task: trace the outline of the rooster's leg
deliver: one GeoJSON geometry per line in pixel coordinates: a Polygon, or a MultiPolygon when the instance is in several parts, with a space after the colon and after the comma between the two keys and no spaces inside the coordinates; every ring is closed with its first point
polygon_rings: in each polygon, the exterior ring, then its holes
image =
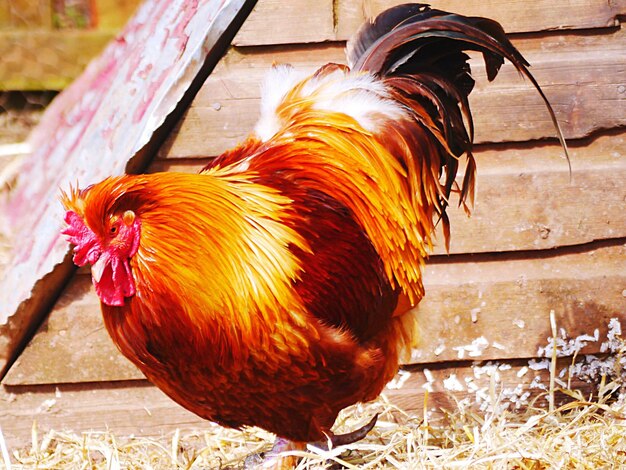
{"type": "Polygon", "coordinates": [[[276,470],[291,469],[295,467],[298,461],[298,457],[292,456],[283,456],[281,453],[294,450],[304,450],[306,447],[306,443],[298,442],[294,442],[283,438],[277,437],[272,448],[269,452],[251,455],[245,458],[244,469],[269,469],[276,470]]]}

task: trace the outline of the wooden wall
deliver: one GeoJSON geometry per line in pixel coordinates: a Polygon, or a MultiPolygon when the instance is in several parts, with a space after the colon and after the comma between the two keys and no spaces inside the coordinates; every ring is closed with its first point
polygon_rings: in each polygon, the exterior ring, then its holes
{"type": "MultiPolygon", "coordinates": [[[[451,210],[452,241],[449,255],[438,245],[425,271],[426,297],[417,309],[423,342],[414,352],[408,380],[402,387],[388,390],[388,395],[407,410],[420,410],[425,388],[431,389],[431,404],[447,404],[449,392],[474,399],[479,391],[496,384],[502,392],[513,390],[513,398],[544,390],[547,372],[541,354],[553,335],[549,314],[553,310],[562,346],[586,343],[579,353],[604,354],[610,319],[626,320],[626,59],[626,34],[619,21],[626,12],[626,1],[589,0],[481,1],[432,1],[435,7],[499,19],[532,66],[532,71],[554,106],[571,148],[571,176],[541,98],[507,63],[494,83],[487,84],[478,61],[472,63],[478,83],[470,101],[476,124],[478,176],[476,206],[469,220],[461,210],[451,210]],[[485,372],[477,373],[474,361],[490,361],[485,372]]],[[[119,432],[157,433],[174,427],[197,426],[201,421],[173,404],[144,380],[137,370],[118,354],[105,333],[88,271],[79,271],[30,345],[6,377],[0,397],[0,413],[10,417],[11,442],[28,440],[33,417],[42,427],[101,428],[107,425],[119,432]]],[[[237,37],[234,46],[210,76],[174,132],[157,154],[149,171],[197,171],[211,158],[243,139],[258,116],[259,84],[270,64],[285,62],[309,71],[328,61],[343,62],[344,41],[365,18],[397,2],[386,0],[291,0],[261,0],[237,37]]],[[[589,389],[580,379],[572,378],[574,384],[589,389]]],[[[560,371],[572,360],[565,358],[560,371]]]]}

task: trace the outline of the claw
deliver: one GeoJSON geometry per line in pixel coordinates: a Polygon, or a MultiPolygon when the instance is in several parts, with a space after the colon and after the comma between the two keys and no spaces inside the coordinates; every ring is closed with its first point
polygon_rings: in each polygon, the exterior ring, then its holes
{"type": "Polygon", "coordinates": [[[330,431],[327,432],[328,438],[328,442],[320,441],[311,444],[323,450],[329,450],[329,448],[333,448],[354,443],[365,438],[366,436],[376,424],[379,415],[377,413],[369,422],[360,428],[345,434],[335,434],[330,431]]]}

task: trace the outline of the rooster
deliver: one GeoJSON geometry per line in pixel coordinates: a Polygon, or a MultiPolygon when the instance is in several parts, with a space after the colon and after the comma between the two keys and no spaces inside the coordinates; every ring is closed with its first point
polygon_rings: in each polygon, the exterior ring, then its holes
{"type": "Polygon", "coordinates": [[[308,76],[288,66],[273,66],[263,87],[260,118],[247,140],[215,159],[197,174],[164,173],[111,177],[85,189],[72,188],[62,195],[67,227],[63,232],[74,246],[74,261],[79,267],[90,263],[94,287],[100,299],[105,325],[117,347],[156,385],[174,400],[199,416],[228,427],[259,426],[277,435],[274,453],[329,439],[334,446],[362,439],[376,420],[350,433],[336,436],[331,429],[340,410],[355,403],[374,399],[397,371],[399,362],[416,340],[414,316],[407,313],[423,297],[422,267],[432,247],[434,226],[441,222],[447,245],[449,226],[446,210],[452,192],[457,192],[461,204],[472,203],[475,169],[472,153],[473,125],[467,98],[474,84],[465,50],[479,51],[484,57],[488,79],[492,81],[506,58],[533,83],[545,101],[561,141],[566,146],[552,110],[524,60],[495,20],[446,13],[418,3],[393,7],[362,27],[347,45],[348,67],[330,63],[308,76]],[[455,183],[461,157],[468,159],[463,180],[455,183]]]}

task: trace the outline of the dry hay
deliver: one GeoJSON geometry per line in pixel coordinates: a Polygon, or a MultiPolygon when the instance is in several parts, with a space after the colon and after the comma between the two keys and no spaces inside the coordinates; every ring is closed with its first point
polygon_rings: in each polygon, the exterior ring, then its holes
{"type": "MultiPolygon", "coordinates": [[[[289,452],[302,458],[297,469],[346,468],[378,469],[451,468],[535,469],[550,468],[626,468],[626,400],[624,372],[626,346],[621,337],[621,324],[615,319],[611,320],[605,349],[611,354],[605,361],[588,355],[584,362],[568,368],[569,372],[586,375],[598,386],[595,396],[586,397],[557,378],[557,357],[580,349],[584,342],[597,338],[588,335],[569,341],[559,335],[551,312],[553,336],[544,352],[550,372],[550,383],[545,392],[528,401],[521,401],[504,388],[497,389],[492,383],[487,397],[477,392],[474,403],[467,399],[457,401],[455,409],[432,413],[428,400],[428,386],[424,397],[423,416],[409,415],[389,402],[384,395],[374,402],[345,409],[338,419],[335,431],[342,433],[358,428],[378,412],[379,418],[375,427],[365,440],[351,445],[326,451],[309,446],[305,452],[289,452]],[[568,395],[570,401],[560,406],[554,401],[557,393],[568,395]]],[[[34,423],[31,446],[23,449],[8,449],[0,429],[0,462],[13,469],[203,469],[242,468],[246,456],[271,449],[273,435],[253,427],[242,432],[207,423],[206,430],[184,433],[179,432],[159,438],[116,435],[114,431],[76,434],[52,430],[40,436],[34,423]]]]}
{"type": "MultiPolygon", "coordinates": [[[[410,416],[390,404],[383,396],[373,403],[355,406],[341,414],[337,427],[339,431],[349,430],[363,423],[375,413],[380,413],[379,421],[366,440],[346,447],[322,451],[311,446],[304,452],[292,453],[303,457],[297,469],[342,468],[380,469],[447,468],[619,468],[626,465],[626,400],[617,397],[620,385],[616,382],[600,383],[598,395],[593,401],[567,390],[573,401],[551,411],[530,405],[523,412],[503,411],[497,405],[486,411],[475,411],[461,404],[456,410],[444,412],[434,421],[426,415],[420,417],[410,416]]],[[[94,432],[75,434],[51,431],[40,437],[34,425],[31,448],[10,450],[0,438],[4,463],[11,462],[13,469],[47,469],[72,468],[115,469],[123,468],[160,469],[199,469],[240,468],[247,455],[269,449],[273,436],[261,430],[251,429],[240,432],[209,424],[205,430],[184,434],[178,432],[163,438],[119,437],[113,432],[94,432]]]]}
{"type": "MultiPolygon", "coordinates": [[[[381,415],[375,428],[365,440],[346,447],[324,451],[309,446],[308,451],[291,453],[303,458],[297,469],[344,468],[378,469],[449,468],[539,469],[544,468],[626,468],[626,346],[621,337],[621,325],[615,318],[609,322],[608,340],[600,348],[609,354],[603,359],[589,355],[558,373],[557,358],[577,353],[586,341],[598,341],[597,334],[568,339],[565,333],[556,334],[555,324],[549,347],[541,348],[542,361],[530,360],[528,366],[537,370],[550,369],[550,383],[545,392],[528,401],[527,394],[498,386],[497,374],[504,364],[474,364],[474,374],[490,373],[491,384],[488,388],[475,390],[475,400],[464,398],[451,410],[427,411],[420,416],[409,415],[386,400],[384,395],[374,402],[349,408],[339,416],[336,431],[342,433],[359,427],[377,413],[381,415]],[[598,385],[595,396],[585,396],[569,387],[571,375],[587,378],[598,385]],[[571,401],[561,406],[556,405],[555,396],[560,393],[568,396],[571,401]]],[[[31,444],[28,448],[8,449],[0,428],[0,462],[13,469],[205,469],[240,468],[249,454],[269,450],[274,436],[259,429],[231,430],[207,423],[205,429],[192,432],[178,432],[161,438],[116,435],[115,431],[71,433],[52,430],[42,435],[33,425],[31,444]]],[[[435,382],[426,381],[424,410],[432,410],[432,404],[428,402],[428,386],[435,382]]],[[[448,391],[457,389],[450,382],[454,373],[442,382],[448,391]]]]}

